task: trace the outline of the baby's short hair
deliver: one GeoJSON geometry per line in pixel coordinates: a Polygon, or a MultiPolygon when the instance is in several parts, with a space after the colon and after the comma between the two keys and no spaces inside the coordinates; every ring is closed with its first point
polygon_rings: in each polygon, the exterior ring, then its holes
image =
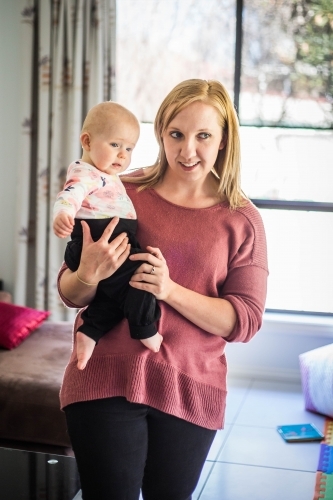
{"type": "Polygon", "coordinates": [[[139,128],[139,122],[133,113],[123,106],[113,101],[104,101],[92,107],[87,114],[82,127],[81,133],[86,132],[101,134],[104,132],[108,125],[113,125],[115,121],[124,120],[130,125],[139,128]]]}

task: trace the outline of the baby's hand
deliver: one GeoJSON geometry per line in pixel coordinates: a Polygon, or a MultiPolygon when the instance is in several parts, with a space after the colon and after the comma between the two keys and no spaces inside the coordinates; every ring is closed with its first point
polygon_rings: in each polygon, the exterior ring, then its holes
{"type": "Polygon", "coordinates": [[[70,235],[73,229],[74,225],[74,221],[73,217],[68,214],[64,212],[60,212],[55,218],[53,224],[53,229],[56,236],[60,238],[64,238],[70,235]]]}

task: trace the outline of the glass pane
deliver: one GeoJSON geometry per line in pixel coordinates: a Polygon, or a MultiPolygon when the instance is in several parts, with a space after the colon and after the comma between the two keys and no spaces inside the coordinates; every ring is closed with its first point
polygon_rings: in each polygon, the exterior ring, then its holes
{"type": "Polygon", "coordinates": [[[134,170],[154,164],[158,156],[159,149],[158,144],[155,137],[153,123],[140,123],[140,137],[138,142],[132,153],[132,158],[131,163],[129,167],[126,171],[127,172],[134,170]]]}
{"type": "Polygon", "coordinates": [[[256,124],[302,126],[329,128],[333,126],[333,19],[332,2],[325,0],[244,0],[242,67],[240,106],[240,116],[242,124],[256,124]]]}
{"type": "Polygon", "coordinates": [[[142,122],[152,122],[160,104],[169,91],[178,83],[188,78],[216,79],[221,81],[231,93],[233,89],[235,41],[235,0],[117,0],[117,101],[130,109],[142,122]]]}
{"type": "Polygon", "coordinates": [[[242,169],[242,184],[244,192],[251,198],[312,201],[321,202],[333,202],[333,131],[328,131],[269,128],[241,127],[242,169]]]}
{"type": "Polygon", "coordinates": [[[333,263],[332,259],[333,237],[333,213],[303,212],[276,210],[260,210],[265,225],[268,247],[268,259],[270,273],[268,283],[268,294],[266,308],[289,310],[318,312],[333,313],[333,263]]]}

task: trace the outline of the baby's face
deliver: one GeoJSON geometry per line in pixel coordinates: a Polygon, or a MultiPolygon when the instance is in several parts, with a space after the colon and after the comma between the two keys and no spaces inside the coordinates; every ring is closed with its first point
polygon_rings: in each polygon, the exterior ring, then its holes
{"type": "Polygon", "coordinates": [[[104,134],[95,134],[91,136],[89,156],[91,161],[89,162],[101,171],[111,175],[120,173],[126,170],[130,164],[132,152],[139,138],[139,128],[132,123],[126,123],[126,121],[121,121],[107,130],[104,134]]]}

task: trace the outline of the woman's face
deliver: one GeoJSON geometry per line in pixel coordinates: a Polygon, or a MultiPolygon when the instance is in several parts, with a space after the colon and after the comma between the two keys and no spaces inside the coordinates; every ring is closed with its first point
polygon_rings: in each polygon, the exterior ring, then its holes
{"type": "Polygon", "coordinates": [[[213,106],[198,101],[190,104],[176,115],[162,135],[169,172],[188,181],[201,181],[205,179],[212,169],[215,163],[219,150],[223,149],[224,145],[222,134],[222,128],[219,122],[219,114],[213,106]]]}

